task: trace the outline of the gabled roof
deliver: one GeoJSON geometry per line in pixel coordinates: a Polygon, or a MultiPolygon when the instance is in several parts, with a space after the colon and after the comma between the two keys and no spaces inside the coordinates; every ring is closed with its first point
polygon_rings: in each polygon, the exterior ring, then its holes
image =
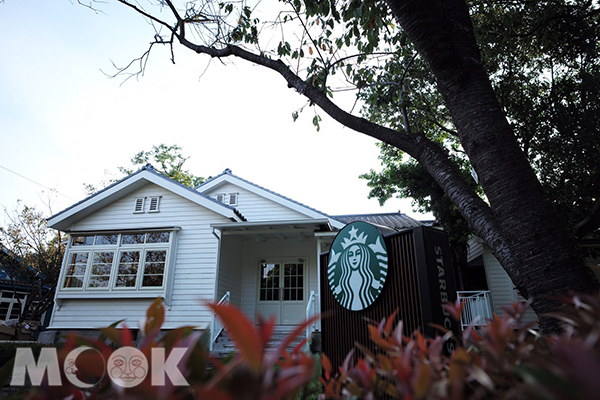
{"type": "Polygon", "coordinates": [[[75,222],[89,215],[146,185],[152,183],[181,196],[186,199],[206,208],[234,221],[243,221],[244,217],[234,208],[220,202],[193,189],[179,183],[155,171],[151,165],[147,164],[143,168],[60,212],[48,218],[48,227],[64,231],[75,222]]]}
{"type": "Polygon", "coordinates": [[[308,217],[317,219],[328,218],[332,226],[337,229],[341,229],[345,224],[322,212],[279,194],[242,178],[233,174],[230,169],[225,169],[224,172],[198,186],[196,190],[204,193],[208,191],[219,187],[227,183],[232,184],[273,201],[308,217]]]}

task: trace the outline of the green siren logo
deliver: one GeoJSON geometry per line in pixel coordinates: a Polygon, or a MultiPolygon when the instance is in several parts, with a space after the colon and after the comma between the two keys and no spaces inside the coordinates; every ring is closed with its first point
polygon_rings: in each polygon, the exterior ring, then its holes
{"type": "Polygon", "coordinates": [[[354,311],[365,309],[374,302],[382,290],[387,274],[388,263],[387,250],[380,232],[373,226],[367,223],[358,221],[347,225],[338,233],[331,247],[328,268],[328,282],[335,298],[344,308],[354,311]]]}

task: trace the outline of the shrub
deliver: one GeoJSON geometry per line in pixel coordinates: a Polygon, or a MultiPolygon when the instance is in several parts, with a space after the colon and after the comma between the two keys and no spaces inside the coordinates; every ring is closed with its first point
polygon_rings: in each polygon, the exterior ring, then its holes
{"type": "MultiPolygon", "coordinates": [[[[146,320],[139,327],[144,336],[137,348],[148,360],[152,360],[152,349],[165,349],[165,361],[179,348],[188,349],[176,364],[187,384],[179,386],[167,379],[160,385],[152,385],[151,373],[136,386],[124,387],[107,378],[101,360],[107,360],[118,351],[133,346],[131,331],[127,328],[117,329],[117,323],[103,330],[100,339],[92,340],[71,335],[58,353],[61,366],[71,351],[81,345],[93,347],[95,352],[84,351],[77,359],[75,375],[83,382],[97,382],[94,386],[84,390],[70,384],[61,370],[63,385],[50,386],[46,380],[40,387],[33,385],[28,399],[102,398],[161,399],[299,399],[319,397],[323,399],[378,399],[382,398],[415,399],[596,399],[600,390],[600,297],[573,296],[562,299],[565,309],[553,316],[565,322],[564,331],[561,335],[542,336],[520,322],[526,306],[514,305],[503,319],[496,316],[485,329],[477,330],[470,327],[457,338],[447,331],[434,338],[425,338],[419,331],[404,337],[402,322],[393,327],[394,315],[369,327],[370,336],[377,346],[376,353],[361,347],[350,353],[338,371],[333,371],[325,354],[321,356],[322,374],[317,358],[301,352],[302,342],[290,354],[286,350],[293,338],[303,333],[306,325],[300,326],[272,352],[266,350],[273,333],[274,320],[264,321],[257,327],[237,309],[226,305],[209,305],[222,320],[231,338],[237,343],[238,355],[225,362],[211,358],[205,340],[191,327],[181,327],[160,336],[160,329],[164,320],[164,308],[158,298],[148,309],[146,320]],[[455,349],[452,354],[443,354],[445,340],[455,340],[455,349]]],[[[458,320],[461,310],[458,305],[446,305],[446,309],[458,320]]]]}
{"type": "MultiPolygon", "coordinates": [[[[375,399],[382,398],[415,399],[595,399],[600,391],[600,297],[573,296],[562,299],[565,308],[554,316],[566,323],[562,335],[543,336],[531,330],[531,326],[522,326],[521,319],[526,306],[514,305],[505,318],[494,317],[486,328],[478,331],[471,327],[465,330],[461,338],[457,338],[456,348],[451,355],[445,355],[442,350],[444,341],[452,339],[450,332],[430,340],[417,332],[409,337],[402,336],[402,324],[392,327],[393,316],[386,321],[370,326],[371,339],[377,344],[379,352],[373,353],[364,348],[360,349],[362,355],[355,364],[351,362],[352,354],[348,356],[340,371],[333,376],[330,365],[324,355],[325,376],[322,380],[325,387],[325,397],[334,399],[347,398],[375,399]]],[[[458,320],[461,307],[447,304],[446,309],[458,320]]]]}
{"type": "Polygon", "coordinates": [[[0,343],[0,365],[3,365],[15,357],[17,347],[18,348],[27,347],[31,348],[35,357],[37,358],[42,347],[47,347],[43,345],[35,342],[20,343],[12,341],[4,341],[0,343]]]}
{"type": "Polygon", "coordinates": [[[208,304],[222,320],[230,336],[236,343],[239,354],[225,363],[211,357],[206,342],[199,332],[188,326],[172,330],[161,336],[161,328],[164,321],[164,308],[160,299],[156,299],[148,309],[146,319],[141,323],[140,330],[143,337],[136,347],[150,364],[145,366],[141,360],[110,358],[121,350],[132,349],[134,345],[132,331],[126,327],[117,329],[119,322],[101,330],[102,334],[95,340],[71,334],[58,353],[61,381],[61,385],[50,385],[48,373],[40,386],[33,385],[27,399],[103,398],[154,399],[180,399],[195,398],[220,400],[231,399],[292,399],[316,377],[317,359],[300,351],[304,343],[298,344],[290,354],[286,350],[293,339],[303,332],[310,321],[299,327],[272,352],[267,351],[267,343],[271,341],[275,320],[263,321],[257,327],[236,308],[225,305],[208,304]],[[154,349],[164,349],[163,366],[176,350],[185,349],[184,355],[176,359],[177,369],[185,381],[180,385],[173,381],[173,375],[167,374],[163,383],[153,384],[154,349]],[[128,388],[125,378],[120,381],[107,378],[117,367],[124,370],[130,367],[128,374],[137,378],[136,371],[142,371],[141,380],[128,388]],[[95,351],[82,351],[74,359],[71,352],[82,346],[92,347],[95,351]],[[92,387],[81,389],[82,385],[70,385],[74,379],[92,387]],[[68,372],[76,377],[67,377],[68,372]]]}

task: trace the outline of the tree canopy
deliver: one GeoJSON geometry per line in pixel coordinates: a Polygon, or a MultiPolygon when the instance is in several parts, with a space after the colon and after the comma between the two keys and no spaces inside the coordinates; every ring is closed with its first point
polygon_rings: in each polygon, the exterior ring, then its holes
{"type": "Polygon", "coordinates": [[[19,324],[27,319],[33,321],[39,321],[44,312],[54,304],[54,295],[62,264],[64,251],[61,233],[48,228],[44,214],[35,208],[20,204],[18,209],[11,213],[5,210],[8,221],[5,226],[0,227],[0,265],[9,277],[14,294],[19,304],[19,324]],[[25,299],[16,292],[23,292],[27,295],[25,299]]]}
{"type": "MultiPolygon", "coordinates": [[[[532,300],[533,307],[539,314],[559,307],[550,295],[569,291],[594,292],[599,286],[576,253],[573,230],[549,199],[538,172],[547,164],[528,150],[544,146],[553,149],[559,133],[574,127],[565,123],[564,115],[584,107],[591,116],[595,106],[590,99],[595,89],[591,85],[588,95],[577,91],[572,83],[589,82],[588,60],[581,51],[597,43],[577,42],[578,21],[596,18],[598,4],[592,1],[544,1],[532,6],[529,1],[484,1],[469,4],[464,0],[398,0],[348,1],[283,0],[276,7],[262,3],[202,0],[180,3],[170,0],[143,4],[127,0],[116,0],[146,18],[153,26],[153,42],[136,65],[144,66],[150,50],[156,45],[170,45],[174,57],[180,45],[198,54],[219,58],[235,57],[272,70],[282,76],[288,85],[343,125],[377,139],[413,158],[430,176],[472,229],[492,250],[521,293],[532,300]],[[357,89],[360,98],[366,101],[365,119],[334,103],[336,91],[357,89]],[[573,74],[559,75],[554,60],[535,55],[565,40],[551,52],[570,65],[577,62],[586,67],[573,74]],[[465,159],[476,174],[481,190],[459,166],[465,159]],[[506,48],[481,35],[482,31],[515,39],[502,41],[506,48]],[[535,109],[539,128],[518,115],[529,115],[535,109]],[[545,95],[517,96],[526,90],[545,95]],[[547,72],[561,78],[548,83],[547,72]],[[505,17],[514,22],[511,27],[500,21],[505,17]],[[565,99],[555,103],[559,88],[565,99]],[[528,63],[515,63],[520,56],[528,63]],[[528,83],[535,77],[538,87],[528,83]]],[[[547,176],[563,179],[568,162],[549,166],[547,176]]],[[[543,321],[545,328],[552,329],[554,323],[543,321]]],[[[312,122],[319,127],[318,115],[312,122]]],[[[580,144],[593,153],[587,144],[580,144]]]]}
{"type": "MultiPolygon", "coordinates": [[[[195,175],[182,167],[189,157],[184,157],[181,152],[181,147],[175,144],[169,146],[165,144],[159,145],[153,145],[151,149],[138,152],[130,161],[133,167],[118,167],[119,172],[123,174],[123,177],[131,174],[148,163],[152,164],[154,169],[158,172],[188,187],[195,188],[205,181],[205,178],[195,175]]],[[[85,191],[90,195],[98,191],[97,185],[89,184],[84,184],[85,191]]],[[[109,178],[99,184],[101,187],[105,187],[119,180],[115,178],[109,178]]]]}
{"type": "MultiPolygon", "coordinates": [[[[599,155],[598,119],[594,117],[598,112],[600,49],[597,44],[600,40],[599,12],[591,2],[574,2],[552,1],[527,2],[469,1],[469,11],[473,19],[476,38],[481,48],[484,65],[489,74],[494,90],[522,148],[549,197],[579,239],[597,231],[600,221],[598,210],[600,202],[599,155]]],[[[365,113],[369,119],[396,129],[405,129],[403,115],[407,116],[411,127],[444,144],[467,180],[471,166],[456,137],[456,130],[438,91],[430,90],[433,80],[431,73],[422,62],[406,63],[406,56],[401,63],[391,63],[369,70],[373,81],[397,82],[402,78],[400,90],[396,85],[372,85],[360,92],[366,106],[365,113]]],[[[464,220],[426,171],[395,147],[381,145],[381,159],[384,169],[363,175],[372,187],[371,195],[382,202],[394,195],[414,198],[420,210],[433,211],[456,241],[465,241],[468,235],[464,220]]]]}

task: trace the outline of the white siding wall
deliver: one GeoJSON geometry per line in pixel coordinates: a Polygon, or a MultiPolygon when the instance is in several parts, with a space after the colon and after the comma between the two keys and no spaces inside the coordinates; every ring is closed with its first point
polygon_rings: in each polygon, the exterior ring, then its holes
{"type": "MultiPolygon", "coordinates": [[[[519,296],[511,279],[491,252],[489,248],[485,247],[483,253],[483,260],[486,271],[489,288],[491,295],[492,304],[494,313],[502,317],[505,314],[501,307],[510,307],[513,302],[525,300],[519,296]]],[[[523,323],[527,323],[533,321],[537,321],[537,316],[534,311],[530,308],[523,319],[523,323]]]]}
{"type": "Polygon", "coordinates": [[[236,207],[248,221],[286,220],[291,220],[305,218],[307,216],[283,206],[268,199],[246,190],[240,188],[232,184],[227,183],[205,193],[211,197],[218,193],[231,193],[229,192],[239,193],[238,204],[236,207]]]}
{"type": "MultiPolygon", "coordinates": [[[[204,328],[211,322],[211,313],[201,304],[200,299],[212,301],[214,297],[215,275],[217,260],[218,241],[212,232],[211,223],[229,221],[225,218],[193,203],[156,185],[149,184],[135,192],[120,199],[77,223],[73,228],[79,231],[90,230],[119,230],[177,226],[181,227],[174,264],[174,281],[172,294],[171,309],[166,311],[165,328],[173,328],[184,325],[192,325],[204,328]],[[132,213],[135,197],[162,196],[160,204],[160,212],[137,214],[132,213]]],[[[152,299],[111,299],[93,300],[64,300],[60,310],[55,309],[50,328],[66,328],[81,329],[102,327],[124,318],[129,326],[136,327],[139,319],[145,316],[145,311],[152,299]]]]}
{"type": "Polygon", "coordinates": [[[242,300],[242,288],[244,243],[242,239],[235,237],[225,236],[222,240],[219,265],[218,288],[215,300],[219,300],[224,295],[226,291],[230,291],[231,295],[231,303],[241,308],[242,300]]]}
{"type": "Polygon", "coordinates": [[[469,240],[468,245],[468,257],[467,261],[470,262],[477,258],[478,257],[483,255],[484,247],[483,242],[480,238],[476,237],[473,237],[469,240]]]}

